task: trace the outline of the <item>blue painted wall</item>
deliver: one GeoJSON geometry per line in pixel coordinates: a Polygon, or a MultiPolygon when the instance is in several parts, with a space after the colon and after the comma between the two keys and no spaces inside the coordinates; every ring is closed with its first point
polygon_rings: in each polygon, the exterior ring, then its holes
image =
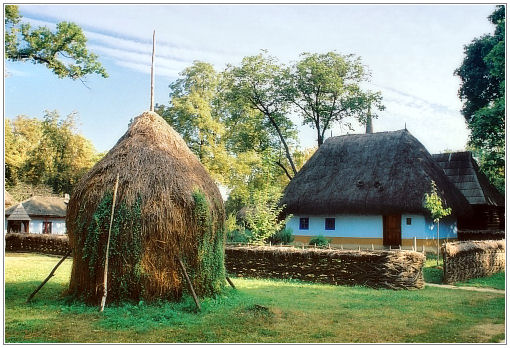
{"type": "MultiPolygon", "coordinates": [[[[314,236],[321,235],[328,237],[378,238],[383,238],[383,219],[382,215],[323,215],[319,216],[307,215],[295,215],[287,222],[286,227],[291,229],[294,235],[314,236]],[[299,230],[299,219],[302,217],[309,217],[309,230],[299,230]],[[335,230],[325,230],[325,218],[335,218],[335,230]]],[[[422,215],[414,214],[402,214],[401,223],[402,239],[411,239],[415,237],[418,239],[435,239],[437,235],[437,227],[431,219],[422,215]],[[407,218],[411,219],[411,224],[407,225],[407,218]]],[[[440,238],[457,238],[457,232],[456,219],[453,217],[447,217],[440,221],[440,238]]]]}

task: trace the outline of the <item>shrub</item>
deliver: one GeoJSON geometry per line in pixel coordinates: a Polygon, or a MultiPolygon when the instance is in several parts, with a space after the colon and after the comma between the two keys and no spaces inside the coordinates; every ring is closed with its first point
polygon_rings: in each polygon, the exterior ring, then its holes
{"type": "Polygon", "coordinates": [[[292,229],[286,228],[284,228],[276,233],[270,237],[269,237],[267,241],[272,243],[273,244],[278,244],[282,243],[285,244],[289,244],[294,241],[294,237],[292,229]]]}
{"type": "Polygon", "coordinates": [[[230,243],[239,243],[246,244],[251,240],[252,236],[252,234],[250,230],[246,229],[234,229],[236,230],[231,230],[227,232],[227,242],[230,243]]]}
{"type": "Polygon", "coordinates": [[[321,235],[319,235],[314,237],[309,241],[309,245],[315,245],[319,247],[324,247],[331,243],[331,239],[329,238],[327,238],[321,235]]]}

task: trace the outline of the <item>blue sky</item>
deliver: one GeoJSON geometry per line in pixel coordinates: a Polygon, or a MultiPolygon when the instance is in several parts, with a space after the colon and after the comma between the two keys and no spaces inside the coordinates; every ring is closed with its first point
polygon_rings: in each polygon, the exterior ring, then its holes
{"type": "MultiPolygon", "coordinates": [[[[83,28],[89,40],[89,48],[97,54],[110,75],[107,79],[91,76],[86,79],[87,89],[81,82],[58,78],[42,66],[25,63],[6,62],[4,116],[11,118],[21,114],[41,118],[45,110],[58,110],[62,116],[74,111],[79,113],[81,133],[91,140],[99,151],[109,150],[126,130],[129,120],[149,108],[149,93],[152,29],[156,30],[156,73],[155,102],[161,104],[168,104],[169,83],[177,78],[179,72],[196,60],[212,63],[217,70],[224,70],[226,63],[237,64],[244,56],[257,54],[264,48],[283,62],[295,61],[302,52],[334,52],[359,55],[372,72],[372,78],[367,88],[381,91],[386,108],[374,122],[374,131],[400,130],[405,126],[433,153],[447,149],[460,150],[465,148],[468,132],[460,112],[461,103],[457,96],[460,80],[452,74],[463,60],[463,46],[475,38],[494,30],[487,18],[495,5],[464,5],[29,5],[19,5],[20,12],[26,21],[50,27],[63,20],[75,22],[83,28]]],[[[316,142],[313,130],[300,125],[301,147],[311,147],[316,142]]],[[[344,134],[346,130],[334,127],[332,135],[344,134]]],[[[363,127],[357,126],[356,131],[361,132],[363,127]]]]}

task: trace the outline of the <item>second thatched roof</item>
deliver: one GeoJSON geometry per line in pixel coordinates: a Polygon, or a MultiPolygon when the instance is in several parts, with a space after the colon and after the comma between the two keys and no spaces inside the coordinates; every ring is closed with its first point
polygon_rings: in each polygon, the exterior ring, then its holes
{"type": "Polygon", "coordinates": [[[300,170],[285,189],[282,201],[285,206],[284,214],[367,214],[428,213],[424,206],[424,194],[431,191],[431,182],[435,181],[439,193],[446,205],[452,208],[454,215],[463,215],[471,211],[468,202],[456,187],[451,183],[423,145],[406,130],[365,134],[356,134],[333,137],[328,139],[300,170]]]}

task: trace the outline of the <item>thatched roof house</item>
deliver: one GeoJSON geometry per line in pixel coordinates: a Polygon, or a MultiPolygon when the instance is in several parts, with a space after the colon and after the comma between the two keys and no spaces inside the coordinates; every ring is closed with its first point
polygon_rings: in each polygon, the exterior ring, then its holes
{"type": "Polygon", "coordinates": [[[114,184],[119,174],[119,182],[109,258],[108,300],[172,298],[179,298],[185,286],[177,262],[178,257],[186,264],[196,291],[201,295],[217,292],[225,283],[223,262],[224,244],[224,210],[222,198],[216,185],[198,159],[189,149],[182,138],[155,112],[146,112],[134,119],[127,131],[116,144],[77,184],[71,196],[68,208],[67,226],[74,257],[70,286],[70,292],[90,302],[98,302],[102,295],[103,274],[114,184]]]}
{"type": "Polygon", "coordinates": [[[480,170],[470,151],[461,152],[437,154],[432,155],[435,161],[437,162],[453,185],[455,185],[466,198],[471,206],[473,211],[468,217],[459,219],[459,229],[481,230],[490,229],[499,230],[503,230],[505,221],[504,217],[505,197],[490,183],[488,179],[480,170]]]}
{"type": "Polygon", "coordinates": [[[66,217],[67,202],[65,198],[59,197],[33,196],[17,205],[12,206],[5,210],[6,224],[5,228],[9,232],[15,232],[53,234],[66,234],[65,216],[66,217]]]}
{"type": "MultiPolygon", "coordinates": [[[[306,233],[310,236],[318,234],[349,238],[371,238],[370,242],[380,243],[386,230],[395,230],[386,242],[392,245],[397,245],[410,236],[407,232],[415,234],[417,238],[427,239],[428,220],[428,212],[424,207],[424,195],[431,191],[431,182],[435,181],[439,193],[446,205],[452,208],[454,217],[465,215],[470,208],[466,199],[444,174],[442,170],[422,144],[406,130],[365,134],[353,134],[329,138],[308,161],[291,181],[284,191],[282,203],[286,205],[284,213],[295,215],[287,226],[293,229],[295,234],[306,233]],[[409,227],[405,228],[401,228],[402,222],[409,227]],[[420,228],[415,228],[419,220],[420,228]]],[[[448,229],[453,230],[451,226],[445,226],[445,236],[449,234],[448,229]]]]}

